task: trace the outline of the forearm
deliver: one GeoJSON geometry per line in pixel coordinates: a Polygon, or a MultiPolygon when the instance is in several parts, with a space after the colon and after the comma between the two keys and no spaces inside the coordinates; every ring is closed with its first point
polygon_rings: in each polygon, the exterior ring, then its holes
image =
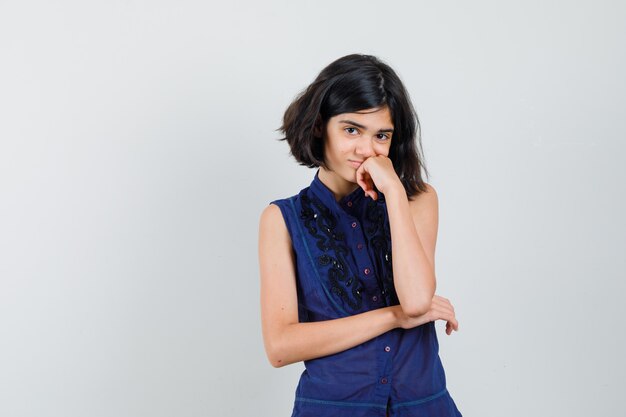
{"type": "Polygon", "coordinates": [[[436,281],[433,267],[427,257],[413,221],[407,197],[404,189],[401,185],[384,194],[389,218],[392,247],[392,262],[394,285],[401,305],[405,313],[410,316],[418,316],[428,309],[436,289],[436,281]]]}
{"type": "Polygon", "coordinates": [[[350,316],[336,319],[314,322],[295,323],[285,326],[280,336],[277,348],[273,355],[272,362],[273,366],[278,367],[301,361],[329,355],[343,351],[365,342],[398,326],[394,306],[381,308],[350,316]]]}

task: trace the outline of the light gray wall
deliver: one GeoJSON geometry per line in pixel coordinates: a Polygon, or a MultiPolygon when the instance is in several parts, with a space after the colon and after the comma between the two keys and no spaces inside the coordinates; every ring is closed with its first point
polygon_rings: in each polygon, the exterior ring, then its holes
{"type": "Polygon", "coordinates": [[[122,417],[127,416],[289,416],[302,363],[274,370],[267,361],[261,337],[257,248],[258,217],[268,201],[293,194],[309,184],[315,171],[295,164],[276,131],[286,106],[330,61],[352,52],[375,54],[394,67],[408,87],[422,124],[425,156],[440,202],[440,229],[437,250],[438,293],[452,300],[461,330],[447,337],[444,322],[436,322],[449,389],[464,416],[559,416],[618,415],[626,382],[622,323],[625,268],[625,141],[626,6],[619,1],[429,2],[316,1],[210,2],[126,1],[0,2],[0,416],[122,417]]]}

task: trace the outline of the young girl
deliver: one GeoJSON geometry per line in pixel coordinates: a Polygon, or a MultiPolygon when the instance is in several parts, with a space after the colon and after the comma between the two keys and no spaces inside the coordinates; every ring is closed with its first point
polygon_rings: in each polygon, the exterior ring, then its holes
{"type": "Polygon", "coordinates": [[[434,320],[445,320],[448,335],[459,328],[450,300],[436,295],[435,248],[438,225],[438,199],[434,188],[422,180],[421,169],[428,175],[420,152],[419,121],[402,82],[393,70],[374,56],[351,54],[329,64],[286,110],[281,128],[293,157],[302,165],[317,169],[311,184],[293,196],[272,201],[261,214],[259,229],[259,260],[261,280],[261,313],[264,344],[269,361],[276,368],[303,360],[305,367],[296,390],[292,417],[326,417],[413,416],[462,417],[446,387],[446,378],[439,355],[434,320]]]}

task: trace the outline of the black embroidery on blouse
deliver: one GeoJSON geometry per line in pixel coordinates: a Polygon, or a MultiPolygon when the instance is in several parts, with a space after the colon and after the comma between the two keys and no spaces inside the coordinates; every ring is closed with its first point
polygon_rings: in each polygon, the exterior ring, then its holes
{"type": "Polygon", "coordinates": [[[391,242],[391,237],[389,223],[381,199],[380,201],[371,200],[366,203],[365,217],[370,222],[369,226],[365,228],[366,235],[369,241],[369,245],[373,248],[377,270],[378,285],[382,289],[381,293],[384,295],[390,294],[392,305],[398,302],[393,282],[391,242]]]}
{"type": "Polygon", "coordinates": [[[357,310],[362,307],[362,285],[357,277],[348,277],[349,271],[346,257],[349,253],[344,233],[337,229],[337,219],[325,205],[314,196],[310,198],[304,193],[301,197],[302,202],[301,217],[304,221],[305,227],[316,240],[316,246],[325,253],[317,257],[317,261],[320,266],[331,265],[327,275],[331,286],[331,292],[343,299],[352,309],[357,310]]]}

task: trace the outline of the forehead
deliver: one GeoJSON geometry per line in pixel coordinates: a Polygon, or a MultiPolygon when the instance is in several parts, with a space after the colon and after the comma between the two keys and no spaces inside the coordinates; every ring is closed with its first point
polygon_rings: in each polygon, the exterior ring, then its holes
{"type": "Polygon", "coordinates": [[[332,117],[329,121],[336,123],[342,123],[342,121],[350,120],[361,124],[369,128],[392,128],[393,126],[391,115],[388,106],[362,110],[356,112],[340,114],[332,117]]]}

